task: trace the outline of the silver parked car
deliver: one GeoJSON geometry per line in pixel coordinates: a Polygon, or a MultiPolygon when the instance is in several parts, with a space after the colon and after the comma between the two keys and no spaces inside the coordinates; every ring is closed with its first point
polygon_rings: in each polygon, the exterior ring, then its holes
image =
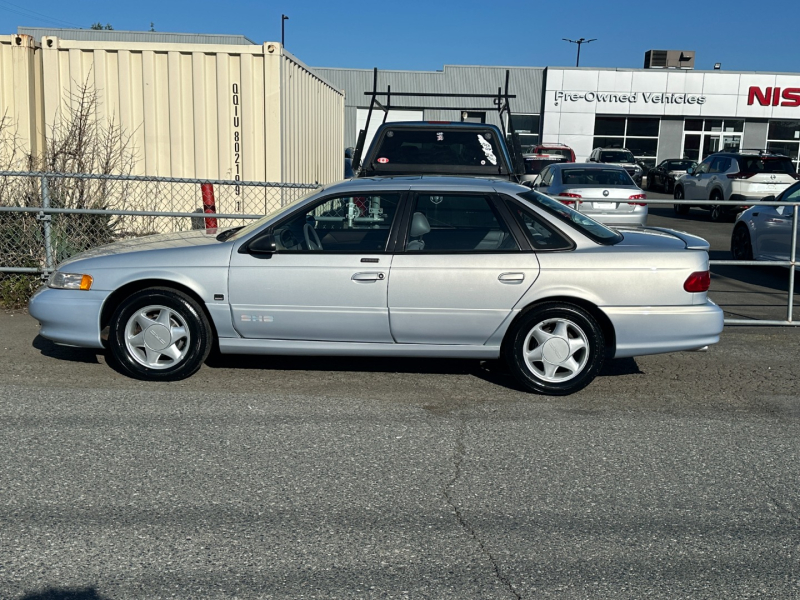
{"type": "Polygon", "coordinates": [[[645,193],[633,181],[628,173],[620,166],[597,163],[564,163],[551,165],[543,170],[533,182],[533,189],[549,195],[607,225],[645,225],[648,212],[645,193]]]}
{"type": "MultiPolygon", "coordinates": [[[[795,206],[762,206],[751,207],[738,215],[731,237],[731,251],[735,260],[770,260],[789,261],[791,256],[793,218],[795,206]]],[[[785,190],[774,199],[778,202],[800,202],[800,181],[785,190]]],[[[800,250],[800,232],[797,233],[796,247],[800,250]]]]}
{"type": "Polygon", "coordinates": [[[316,355],[505,358],[518,381],[530,391],[556,395],[570,394],[586,386],[599,372],[605,359],[701,348],[718,341],[723,323],[721,310],[707,299],[709,280],[707,242],[687,234],[658,229],[613,231],[541,193],[507,181],[466,178],[410,176],[351,180],[326,187],[243,228],[226,230],[216,235],[198,231],[131,240],[92,250],[63,263],[30,303],[30,313],[41,322],[41,335],[63,345],[108,349],[111,357],[132,377],[160,381],[185,378],[199,369],[215,343],[222,353],[316,355]]]}

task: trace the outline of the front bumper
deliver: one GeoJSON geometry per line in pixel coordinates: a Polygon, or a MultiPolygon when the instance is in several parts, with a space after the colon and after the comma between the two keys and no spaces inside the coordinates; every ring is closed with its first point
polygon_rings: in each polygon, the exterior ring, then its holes
{"type": "Polygon", "coordinates": [[[111,292],[105,291],[87,291],[54,289],[42,286],[29,301],[29,313],[39,321],[41,326],[40,335],[58,344],[89,348],[103,348],[100,327],[100,317],[103,304],[111,292]]]}
{"type": "Polygon", "coordinates": [[[709,345],[718,343],[724,322],[723,311],[713,302],[709,301],[701,305],[657,307],[602,307],[613,324],[616,336],[616,347],[615,358],[619,358],[697,349],[709,345]]]}

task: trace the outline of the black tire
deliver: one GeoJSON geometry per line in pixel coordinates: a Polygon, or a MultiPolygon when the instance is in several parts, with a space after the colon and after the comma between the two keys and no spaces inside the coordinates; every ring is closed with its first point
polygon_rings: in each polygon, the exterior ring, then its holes
{"type": "Polygon", "coordinates": [[[602,330],[595,319],[581,307],[566,303],[547,303],[535,307],[520,317],[507,334],[504,346],[504,354],[512,374],[529,391],[540,394],[556,396],[569,395],[586,387],[596,376],[602,368],[605,357],[605,342],[602,330]],[[549,362],[545,353],[551,355],[549,362]]]}
{"type": "Polygon", "coordinates": [[[731,239],[731,253],[734,260],[753,260],[752,245],[749,232],[746,226],[742,224],[738,224],[734,229],[731,239]]]}
{"type": "MultiPolygon", "coordinates": [[[[716,222],[720,222],[725,218],[725,214],[722,205],[710,205],[709,208],[711,221],[716,222]]],[[[711,194],[709,201],[722,200],[721,195],[716,191],[711,194]]]]}
{"type": "Polygon", "coordinates": [[[655,191],[656,187],[654,181],[654,176],[648,173],[647,178],[647,188],[645,188],[649,191],[655,191]]]}
{"type": "Polygon", "coordinates": [[[138,379],[156,381],[174,381],[184,379],[192,375],[202,366],[212,347],[213,335],[206,315],[195,300],[182,292],[167,288],[150,288],[135,293],[124,300],[116,309],[109,324],[109,350],[111,357],[124,373],[138,379]]]}
{"type": "MultiPolygon", "coordinates": [[[[690,206],[683,204],[673,204],[674,211],[678,216],[683,216],[689,213],[690,206]]],[[[684,200],[684,192],[682,187],[676,186],[673,192],[673,198],[676,200],[684,200]]]]}

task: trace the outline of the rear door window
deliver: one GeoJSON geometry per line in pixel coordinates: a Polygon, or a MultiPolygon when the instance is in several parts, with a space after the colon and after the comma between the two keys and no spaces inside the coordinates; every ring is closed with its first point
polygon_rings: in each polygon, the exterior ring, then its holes
{"type": "Polygon", "coordinates": [[[521,250],[506,224],[493,206],[490,197],[482,195],[450,194],[429,194],[421,193],[414,200],[408,241],[406,247],[406,252],[483,252],[516,251],[521,250]]]}

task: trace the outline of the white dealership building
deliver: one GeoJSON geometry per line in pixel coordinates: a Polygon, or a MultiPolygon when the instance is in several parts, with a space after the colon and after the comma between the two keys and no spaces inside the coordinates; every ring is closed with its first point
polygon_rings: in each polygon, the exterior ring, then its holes
{"type": "Polygon", "coordinates": [[[544,76],[541,127],[541,141],[565,143],[574,149],[578,160],[583,160],[598,146],[628,147],[638,157],[652,164],[665,158],[682,157],[698,160],[718,150],[769,149],[789,155],[797,166],[800,150],[800,74],[706,71],[671,69],[616,69],[546,68],[544,76]]]}

